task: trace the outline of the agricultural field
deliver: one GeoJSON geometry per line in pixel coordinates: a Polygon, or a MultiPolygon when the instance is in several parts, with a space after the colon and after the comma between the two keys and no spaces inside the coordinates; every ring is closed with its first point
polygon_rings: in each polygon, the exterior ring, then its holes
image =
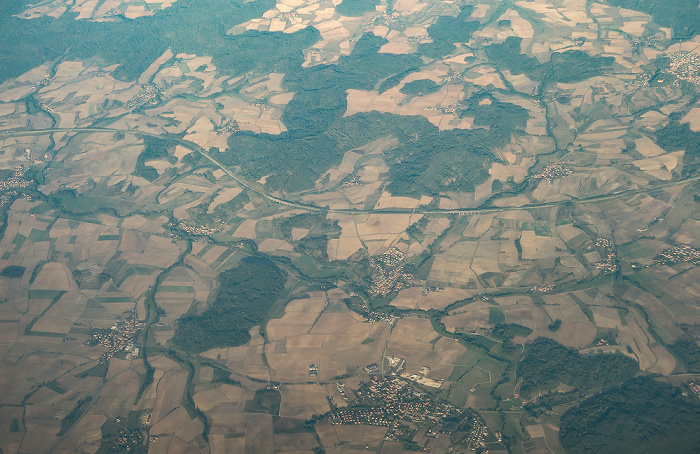
{"type": "MultiPolygon", "coordinates": [[[[633,422],[649,433],[677,433],[657,425],[677,408],[696,416],[700,368],[700,104],[700,7],[642,0],[567,1],[300,0],[226,1],[216,0],[39,0],[0,5],[0,376],[0,452],[317,453],[445,451],[535,453],[583,452],[587,442],[603,448],[615,421],[595,422],[589,415],[609,407],[616,397],[648,391],[650,414],[633,422]]],[[[681,419],[690,428],[700,421],[681,419]]]]}

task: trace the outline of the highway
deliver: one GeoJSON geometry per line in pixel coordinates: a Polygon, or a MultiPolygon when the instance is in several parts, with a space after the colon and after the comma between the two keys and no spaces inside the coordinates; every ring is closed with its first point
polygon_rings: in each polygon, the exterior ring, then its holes
{"type": "MultiPolygon", "coordinates": [[[[348,209],[323,207],[280,198],[272,195],[257,187],[240,177],[213,157],[202,147],[192,142],[180,139],[169,139],[188,149],[201,155],[223,171],[241,186],[275,203],[290,207],[309,211],[344,214],[359,214],[382,213],[407,214],[415,213],[422,214],[443,214],[466,215],[495,213],[543,208],[552,208],[571,203],[576,204],[587,204],[604,202],[643,193],[653,192],[665,188],[683,185],[700,180],[700,174],[685,178],[662,183],[643,188],[626,190],[613,193],[561,201],[536,203],[514,206],[499,207],[491,206],[470,208],[448,209],[442,209],[422,207],[401,209],[402,208],[382,209],[348,209]]],[[[0,139],[7,137],[50,134],[58,132],[77,133],[118,133],[149,136],[159,138],[163,138],[159,135],[136,130],[131,130],[107,128],[60,128],[33,130],[27,129],[13,129],[0,132],[0,139]]]]}

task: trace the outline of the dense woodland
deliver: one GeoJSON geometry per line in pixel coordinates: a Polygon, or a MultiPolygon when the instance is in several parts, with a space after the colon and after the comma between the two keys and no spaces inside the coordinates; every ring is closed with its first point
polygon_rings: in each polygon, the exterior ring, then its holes
{"type": "Polygon", "coordinates": [[[676,119],[669,122],[668,125],[656,132],[656,142],[659,146],[667,151],[671,151],[684,150],[683,159],[685,166],[683,170],[684,175],[689,174],[691,169],[695,169],[700,163],[700,132],[696,132],[690,129],[688,123],[680,123],[676,119]]]}
{"type": "MultiPolygon", "coordinates": [[[[342,57],[336,64],[303,68],[303,50],[319,40],[319,32],[311,27],[292,33],[247,31],[239,35],[227,35],[225,29],[209,26],[208,17],[216,16],[232,26],[259,15],[272,6],[271,0],[255,2],[204,0],[181,0],[156,15],[123,22],[105,22],[75,21],[69,13],[57,19],[21,20],[10,16],[21,11],[25,2],[0,5],[0,24],[9,46],[0,50],[0,82],[68,52],[67,57],[85,58],[97,55],[107,63],[121,63],[114,76],[132,80],[167,49],[200,55],[211,55],[219,72],[239,75],[262,69],[285,73],[284,88],[297,94],[284,110],[282,120],[289,131],[278,136],[240,132],[230,137],[229,144],[231,151],[220,156],[223,164],[241,166],[242,175],[256,180],[266,175],[268,188],[295,191],[311,188],[314,181],[330,167],[339,163],[344,153],[378,138],[393,134],[401,144],[388,152],[387,163],[390,168],[390,183],[387,189],[396,195],[431,195],[450,190],[469,191],[488,178],[490,149],[504,145],[529,116],[522,108],[503,103],[489,107],[467,102],[464,115],[474,116],[477,126],[499,122],[499,128],[441,131],[423,118],[370,113],[345,118],[347,89],[387,90],[424,64],[420,54],[381,54],[378,49],[388,41],[368,33],[355,44],[351,55],[342,57]],[[136,53],[126,42],[139,42],[139,49],[136,53]],[[47,44],[37,53],[36,41],[47,44]],[[118,36],[122,40],[104,38],[118,36]]],[[[536,65],[538,60],[519,54],[519,41],[510,39],[506,43],[487,47],[495,61],[538,80],[565,81],[580,80],[597,72],[608,60],[573,51],[556,55],[547,65],[536,65]]],[[[439,58],[455,50],[453,43],[467,41],[480,22],[468,20],[473,8],[467,5],[457,17],[442,16],[427,30],[434,43],[418,46],[423,58],[439,58]]],[[[150,143],[150,151],[139,160],[135,173],[151,181],[157,177],[157,172],[145,162],[163,155],[150,143]]],[[[345,0],[343,8],[368,9],[374,0],[345,0]]],[[[425,84],[408,88],[419,93],[433,91],[435,87],[425,84]]]]}
{"type": "Polygon", "coordinates": [[[668,346],[670,351],[685,367],[688,372],[695,373],[700,373],[700,347],[695,340],[687,339],[680,339],[668,346]]]}
{"type": "Polygon", "coordinates": [[[156,138],[151,136],[144,136],[143,138],[146,149],[138,156],[133,174],[141,177],[151,182],[155,181],[159,175],[157,170],[153,167],[146,164],[149,160],[153,160],[165,158],[169,157],[169,152],[176,144],[165,139],[156,138]]]}
{"type": "Polygon", "coordinates": [[[423,96],[427,94],[433,93],[438,91],[441,87],[433,81],[429,79],[420,79],[418,80],[412,81],[405,84],[401,87],[400,92],[407,95],[423,96]]]}
{"type": "Polygon", "coordinates": [[[684,40],[691,38],[700,31],[700,9],[696,0],[607,0],[607,3],[616,6],[643,12],[653,16],[655,22],[661,26],[666,27],[673,28],[674,38],[684,40]]]}
{"type": "Polygon", "coordinates": [[[336,6],[336,12],[344,16],[348,16],[353,17],[360,16],[366,12],[374,11],[376,7],[379,3],[379,0],[342,0],[342,2],[336,6]]]}
{"type": "Polygon", "coordinates": [[[571,83],[581,81],[599,75],[614,62],[614,57],[592,57],[583,51],[573,50],[552,54],[550,62],[540,63],[536,58],[520,53],[522,38],[509,37],[501,44],[494,44],[485,48],[486,54],[491,62],[505,69],[509,69],[514,74],[524,74],[530,79],[544,84],[551,83],[571,83]]]}
{"type": "Polygon", "coordinates": [[[523,395],[530,395],[554,389],[561,383],[589,392],[596,391],[618,385],[634,377],[640,371],[635,360],[621,354],[595,354],[581,355],[577,350],[567,347],[547,338],[538,338],[531,344],[526,346],[523,359],[518,365],[518,374],[522,379],[521,391],[523,395]]]}
{"type": "Polygon", "coordinates": [[[560,438],[562,444],[569,454],[581,454],[585,453],[612,454],[675,453],[673,454],[697,453],[700,446],[700,405],[696,396],[683,397],[681,389],[650,379],[636,379],[625,384],[589,398],[564,414],[561,421],[560,438]]]}
{"type": "Polygon", "coordinates": [[[270,260],[259,257],[250,257],[243,260],[238,267],[222,272],[219,277],[218,293],[212,305],[200,315],[193,315],[180,319],[172,342],[177,347],[189,352],[198,353],[215,347],[236,346],[244,344],[250,340],[249,332],[252,327],[261,324],[277,299],[281,298],[286,279],[284,273],[270,260]]]}

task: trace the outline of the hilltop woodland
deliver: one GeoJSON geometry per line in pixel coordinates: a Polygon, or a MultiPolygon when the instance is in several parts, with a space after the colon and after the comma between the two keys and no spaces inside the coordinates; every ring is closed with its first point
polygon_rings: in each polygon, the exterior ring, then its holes
{"type": "Polygon", "coordinates": [[[700,433],[697,429],[700,424],[700,406],[695,396],[685,397],[680,389],[651,379],[636,379],[623,385],[593,396],[565,413],[561,419],[560,440],[568,454],[591,453],[606,454],[633,453],[637,454],[650,453],[672,453],[676,454],[697,453],[700,445],[700,433]]]}
{"type": "Polygon", "coordinates": [[[663,0],[607,0],[610,5],[643,12],[653,16],[655,22],[661,26],[673,28],[674,38],[681,40],[686,40],[691,38],[700,31],[700,9],[696,0],[675,0],[671,1],[663,0]]]}
{"type": "Polygon", "coordinates": [[[522,379],[521,393],[526,396],[535,394],[539,392],[552,390],[562,383],[583,391],[593,392],[619,385],[633,378],[639,371],[637,363],[633,359],[621,354],[597,354],[581,355],[577,350],[567,347],[547,338],[538,338],[531,344],[526,346],[524,357],[518,365],[518,374],[522,379]]]}
{"type": "Polygon", "coordinates": [[[274,304],[282,295],[286,279],[285,274],[270,260],[259,257],[249,257],[244,259],[238,267],[222,272],[219,277],[218,295],[209,308],[200,315],[193,315],[180,319],[172,343],[177,347],[192,353],[198,353],[215,347],[236,346],[246,344],[251,338],[249,332],[252,327],[261,324],[274,304]]]}
{"type": "Polygon", "coordinates": [[[688,372],[693,373],[700,373],[700,347],[696,341],[691,339],[678,339],[674,344],[669,345],[669,349],[676,358],[682,362],[688,372]]]}
{"type": "MultiPolygon", "coordinates": [[[[455,51],[454,42],[466,42],[481,23],[470,20],[473,7],[465,6],[457,17],[443,16],[427,29],[433,43],[420,44],[418,54],[391,54],[378,52],[387,40],[369,33],[359,39],[350,55],[341,57],[336,64],[303,68],[304,57],[302,51],[321,39],[319,32],[311,26],[294,33],[247,31],[238,35],[227,35],[226,30],[208,26],[209,18],[215,16],[233,24],[257,17],[275,4],[270,0],[256,2],[205,0],[181,0],[156,15],[131,21],[104,22],[76,21],[72,15],[28,21],[13,17],[26,5],[26,1],[0,4],[0,23],[7,45],[0,49],[0,82],[16,76],[44,62],[63,55],[67,58],[86,58],[96,56],[108,64],[120,63],[113,76],[132,81],[167,49],[198,55],[211,55],[218,71],[233,75],[240,75],[261,70],[285,73],[284,88],[296,94],[286,107],[281,119],[288,130],[278,136],[240,132],[229,137],[229,152],[220,155],[220,162],[230,166],[241,166],[241,174],[254,181],[269,174],[265,184],[270,190],[299,191],[312,188],[314,183],[328,168],[339,163],[346,151],[387,135],[399,138],[399,145],[387,152],[385,157],[390,170],[388,190],[395,195],[434,195],[447,191],[470,191],[489,177],[491,149],[504,146],[529,117],[527,111],[507,102],[486,107],[467,100],[465,107],[477,126],[498,122],[500,128],[441,131],[424,118],[374,113],[366,113],[345,117],[348,89],[386,91],[425,64],[423,58],[436,59],[455,51]],[[132,52],[130,43],[139,42],[139,53],[132,52]],[[173,33],[173,24],[177,24],[178,33],[173,33]]],[[[575,82],[598,74],[612,63],[612,57],[591,57],[583,52],[571,51],[554,54],[550,62],[541,65],[535,58],[520,54],[520,39],[511,37],[504,43],[486,47],[486,53],[495,64],[542,82],[575,82]]],[[[145,163],[164,154],[155,142],[139,161],[135,173],[149,180],[155,179],[158,173],[145,163]]],[[[352,15],[372,9],[376,0],[345,0],[337,7],[352,15]]],[[[406,88],[410,93],[428,93],[436,88],[424,82],[406,88]]]]}

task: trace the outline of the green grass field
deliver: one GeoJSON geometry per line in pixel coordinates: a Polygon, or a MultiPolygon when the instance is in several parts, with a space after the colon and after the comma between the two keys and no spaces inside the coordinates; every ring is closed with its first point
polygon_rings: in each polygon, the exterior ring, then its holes
{"type": "Polygon", "coordinates": [[[158,292],[177,293],[194,293],[194,286],[188,286],[166,285],[162,285],[158,287],[158,292]]]}

